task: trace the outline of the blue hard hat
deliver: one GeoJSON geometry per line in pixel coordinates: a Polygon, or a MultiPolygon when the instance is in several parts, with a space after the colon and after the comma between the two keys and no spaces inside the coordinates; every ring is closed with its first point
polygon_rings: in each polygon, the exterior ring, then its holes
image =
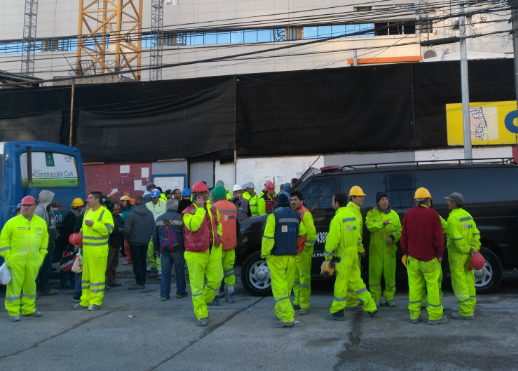
{"type": "Polygon", "coordinates": [[[182,192],[182,197],[184,197],[191,196],[191,192],[190,188],[184,188],[182,192]]]}
{"type": "Polygon", "coordinates": [[[151,192],[151,197],[154,198],[159,198],[160,196],[160,192],[159,190],[155,188],[155,190],[154,188],[151,192]]]}

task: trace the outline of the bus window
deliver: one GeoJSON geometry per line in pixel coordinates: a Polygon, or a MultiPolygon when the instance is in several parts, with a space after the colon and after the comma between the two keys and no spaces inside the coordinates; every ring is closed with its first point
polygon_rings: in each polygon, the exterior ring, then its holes
{"type": "MultiPolygon", "coordinates": [[[[70,155],[56,152],[32,152],[32,180],[34,188],[75,188],[79,187],[79,182],[77,162],[75,157],[70,155]]],[[[20,155],[20,162],[23,187],[28,188],[27,163],[27,153],[25,152],[20,155]]]]}

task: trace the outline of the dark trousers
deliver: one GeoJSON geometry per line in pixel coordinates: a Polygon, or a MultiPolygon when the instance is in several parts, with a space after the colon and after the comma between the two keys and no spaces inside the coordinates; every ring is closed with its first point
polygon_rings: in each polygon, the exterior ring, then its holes
{"type": "Polygon", "coordinates": [[[41,293],[45,293],[50,291],[50,278],[53,260],[54,251],[55,247],[54,242],[49,240],[48,248],[48,252],[44,259],[39,271],[36,282],[37,282],[37,290],[41,293]]]}
{"type": "Polygon", "coordinates": [[[105,282],[106,280],[106,285],[110,286],[116,283],[115,280],[116,270],[119,263],[119,253],[120,249],[118,246],[114,246],[110,244],[109,247],[108,259],[107,262],[106,277],[105,282]]]}
{"type": "Polygon", "coordinates": [[[135,246],[130,244],[130,251],[132,259],[133,270],[135,277],[137,285],[145,285],[146,281],[146,260],[148,245],[139,246],[135,246]]]}
{"type": "Polygon", "coordinates": [[[173,265],[174,265],[176,277],[176,295],[181,295],[186,293],[185,267],[184,250],[171,252],[161,249],[160,253],[161,255],[161,266],[162,270],[161,285],[160,292],[161,290],[161,298],[166,298],[170,296],[171,284],[171,273],[173,265]]]}

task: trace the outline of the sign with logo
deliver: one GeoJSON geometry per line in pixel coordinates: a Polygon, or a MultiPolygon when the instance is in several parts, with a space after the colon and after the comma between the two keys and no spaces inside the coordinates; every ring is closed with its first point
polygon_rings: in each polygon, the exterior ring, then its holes
{"type": "MultiPolygon", "coordinates": [[[[74,157],[66,154],[47,152],[32,152],[32,173],[33,187],[38,188],[52,188],[79,187],[79,182],[76,161],[74,157]]],[[[20,154],[20,161],[22,180],[23,187],[28,187],[27,164],[27,153],[20,154]]]]}
{"type": "MultiPolygon", "coordinates": [[[[486,102],[470,103],[470,113],[471,135],[473,145],[489,145],[516,144],[518,135],[517,101],[501,101],[499,102],[486,102]]],[[[464,144],[463,133],[462,104],[446,104],[448,146],[460,146],[464,144]]]]}

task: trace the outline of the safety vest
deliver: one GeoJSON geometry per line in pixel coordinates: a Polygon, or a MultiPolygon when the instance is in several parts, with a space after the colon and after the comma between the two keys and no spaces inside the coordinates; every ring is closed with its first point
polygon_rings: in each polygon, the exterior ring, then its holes
{"type": "Polygon", "coordinates": [[[248,200],[249,201],[249,205],[252,217],[258,215],[258,204],[259,196],[258,198],[257,194],[253,193],[248,200]]]}
{"type": "MultiPolygon", "coordinates": [[[[302,222],[304,222],[304,216],[306,212],[309,212],[309,210],[302,205],[301,207],[296,210],[296,211],[300,216],[302,222]]],[[[298,246],[297,253],[299,254],[303,251],[305,242],[306,242],[306,237],[302,238],[299,238],[298,241],[298,246]]]]}
{"type": "Polygon", "coordinates": [[[273,206],[275,205],[276,201],[276,200],[273,196],[269,196],[269,195],[265,193],[260,197],[264,200],[265,204],[265,213],[268,214],[273,206]]]}
{"type": "Polygon", "coordinates": [[[228,250],[235,249],[237,244],[237,233],[236,229],[237,213],[238,213],[237,208],[233,203],[227,200],[218,200],[214,205],[219,212],[220,218],[220,222],[222,226],[222,250],[228,250]]]}
{"type": "Polygon", "coordinates": [[[182,218],[184,222],[184,246],[186,251],[191,252],[204,252],[208,250],[211,239],[211,232],[212,234],[212,242],[214,246],[219,246],[221,243],[221,237],[217,231],[218,224],[217,217],[217,212],[216,208],[208,206],[209,213],[205,213],[203,220],[198,230],[194,231],[191,231],[192,227],[192,220],[186,223],[185,216],[187,214],[191,214],[194,218],[198,208],[194,203],[182,211],[182,218]]]}
{"type": "Polygon", "coordinates": [[[83,240],[83,248],[87,248],[90,246],[106,247],[108,250],[109,235],[114,231],[114,224],[112,215],[104,206],[100,206],[98,210],[94,212],[91,208],[85,213],[82,226],[83,240]],[[94,224],[90,227],[84,222],[88,219],[91,219],[94,224]],[[106,232],[99,228],[99,224],[103,225],[106,229],[106,232]]]}
{"type": "Polygon", "coordinates": [[[297,252],[299,225],[301,221],[300,215],[295,211],[288,207],[282,207],[273,211],[275,218],[275,225],[274,246],[271,252],[271,255],[276,255],[280,256],[285,255],[296,255],[297,252]]]}

